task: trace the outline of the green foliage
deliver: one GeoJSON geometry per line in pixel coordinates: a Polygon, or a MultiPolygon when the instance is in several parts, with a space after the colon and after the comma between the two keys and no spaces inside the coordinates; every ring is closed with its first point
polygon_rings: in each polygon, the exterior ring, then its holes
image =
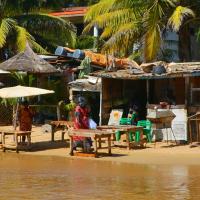
{"type": "Polygon", "coordinates": [[[17,104],[18,99],[17,98],[14,98],[10,99],[1,99],[1,102],[0,103],[6,106],[6,107],[10,105],[12,105],[12,106],[17,104]]]}
{"type": "Polygon", "coordinates": [[[40,53],[47,53],[46,49],[50,46],[59,46],[57,45],[65,46],[68,44],[71,48],[75,44],[76,34],[76,30],[74,26],[68,21],[60,18],[51,16],[47,14],[40,13],[42,9],[44,10],[49,8],[54,5],[49,2],[47,4],[42,0],[1,0],[0,3],[0,48],[8,49],[16,53],[24,50],[27,42],[29,42],[34,50],[40,53]]]}
{"type": "Polygon", "coordinates": [[[174,0],[149,0],[145,1],[139,0],[122,0],[124,1],[116,0],[100,0],[100,2],[90,7],[85,17],[85,21],[89,24],[85,28],[84,32],[88,32],[94,25],[96,25],[103,30],[101,37],[107,40],[104,46],[103,51],[113,54],[119,53],[127,56],[132,48],[133,44],[139,42],[143,45],[142,51],[146,61],[151,61],[155,59],[157,55],[160,50],[163,40],[162,34],[165,29],[170,28],[176,31],[180,30],[181,26],[187,23],[194,21],[195,19],[199,19],[198,16],[200,12],[200,4],[199,0],[193,0],[192,2],[188,0],[184,1],[174,0]]]}
{"type": "Polygon", "coordinates": [[[28,86],[32,86],[33,85],[33,81],[36,79],[34,75],[30,74],[32,75],[27,75],[27,73],[14,72],[13,74],[12,72],[12,77],[16,80],[17,80],[18,85],[28,86]]]}
{"type": "Polygon", "coordinates": [[[100,0],[64,0],[63,2],[65,6],[66,7],[70,5],[79,6],[86,6],[94,4],[98,2],[100,0]]]}
{"type": "Polygon", "coordinates": [[[82,35],[78,37],[77,38],[75,46],[76,49],[93,49],[93,51],[95,47],[97,50],[101,49],[104,43],[105,43],[103,39],[94,37],[95,36],[87,35],[82,35]]]}
{"type": "Polygon", "coordinates": [[[80,70],[78,77],[79,79],[84,78],[85,75],[89,75],[90,72],[91,74],[91,67],[90,62],[91,64],[91,59],[89,57],[85,57],[83,61],[82,59],[82,61],[79,68],[80,70]]]}
{"type": "Polygon", "coordinates": [[[64,107],[67,112],[71,111],[75,109],[76,105],[73,101],[72,103],[66,104],[64,107]]]}
{"type": "Polygon", "coordinates": [[[197,33],[197,39],[200,43],[200,27],[197,33]]]}
{"type": "Polygon", "coordinates": [[[142,52],[140,51],[134,51],[129,57],[130,60],[133,60],[137,62],[137,63],[141,63],[142,52]]]}
{"type": "Polygon", "coordinates": [[[169,62],[173,60],[174,56],[174,54],[178,53],[177,52],[173,50],[169,49],[165,48],[167,49],[164,49],[161,53],[160,60],[167,62],[169,62]]]}
{"type": "Polygon", "coordinates": [[[92,49],[93,47],[95,38],[93,36],[87,35],[84,35],[80,36],[77,38],[75,48],[78,49],[92,49]]]}

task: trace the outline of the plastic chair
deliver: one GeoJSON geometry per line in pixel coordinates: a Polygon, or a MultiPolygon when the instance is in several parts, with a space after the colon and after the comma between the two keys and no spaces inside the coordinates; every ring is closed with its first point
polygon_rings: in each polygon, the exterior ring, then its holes
{"type": "Polygon", "coordinates": [[[136,119],[137,115],[136,113],[133,113],[131,117],[132,118],[121,118],[120,121],[120,125],[132,125],[134,120],[136,119]]]}
{"type": "MultiPolygon", "coordinates": [[[[136,119],[137,115],[136,113],[133,113],[131,117],[132,118],[121,118],[120,121],[120,125],[132,125],[134,120],[136,119]]],[[[119,141],[121,137],[121,133],[122,135],[121,131],[116,131],[115,135],[116,139],[116,141],[119,141]]],[[[133,137],[131,131],[129,134],[129,141],[133,141],[133,137]]]]}
{"type": "MultiPolygon", "coordinates": [[[[150,142],[151,144],[152,140],[152,123],[148,120],[141,120],[137,122],[137,126],[140,126],[144,127],[143,130],[143,132],[147,139],[147,142],[150,142]]],[[[138,143],[140,139],[140,133],[138,130],[135,135],[135,139],[138,143]]]]}

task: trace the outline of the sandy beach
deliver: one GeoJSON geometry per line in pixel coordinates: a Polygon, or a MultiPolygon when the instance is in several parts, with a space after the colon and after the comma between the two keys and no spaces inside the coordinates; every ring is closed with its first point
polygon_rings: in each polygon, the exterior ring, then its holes
{"type": "MultiPolygon", "coordinates": [[[[41,127],[33,127],[33,132],[31,137],[32,141],[32,151],[20,151],[19,154],[29,154],[39,156],[48,156],[67,157],[70,159],[88,159],[90,160],[95,159],[95,161],[106,161],[127,163],[144,164],[165,164],[188,165],[200,165],[200,147],[196,146],[197,147],[191,147],[191,145],[180,145],[176,146],[165,143],[157,143],[155,148],[154,144],[147,144],[146,148],[142,149],[140,148],[128,150],[126,148],[114,147],[112,149],[112,156],[108,156],[104,154],[98,158],[93,158],[89,157],[89,158],[73,156],[73,157],[69,155],[69,138],[67,134],[65,134],[65,140],[63,143],[61,140],[61,134],[58,130],[55,135],[55,142],[51,142],[51,133],[43,133],[41,127]]],[[[15,151],[10,151],[10,150],[5,153],[15,153],[15,151]]],[[[12,140],[12,137],[8,136],[7,140],[12,140]]],[[[11,127],[1,127],[2,129],[6,129],[11,127]]],[[[107,152],[104,150],[100,150],[100,152],[107,152]]]]}

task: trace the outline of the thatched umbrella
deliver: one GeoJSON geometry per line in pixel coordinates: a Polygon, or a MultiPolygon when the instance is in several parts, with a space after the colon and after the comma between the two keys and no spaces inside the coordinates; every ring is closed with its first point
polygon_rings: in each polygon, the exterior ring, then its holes
{"type": "Polygon", "coordinates": [[[21,71],[33,74],[34,74],[55,73],[59,71],[55,69],[55,68],[46,61],[38,56],[39,55],[35,54],[28,44],[27,44],[26,48],[24,52],[19,53],[11,58],[0,64],[0,69],[10,71],[21,71]]]}

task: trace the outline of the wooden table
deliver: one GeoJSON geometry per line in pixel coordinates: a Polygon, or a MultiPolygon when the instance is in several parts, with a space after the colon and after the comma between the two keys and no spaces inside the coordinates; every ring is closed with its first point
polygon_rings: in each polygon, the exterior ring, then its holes
{"type": "Polygon", "coordinates": [[[2,145],[3,151],[4,153],[6,149],[16,149],[17,154],[19,151],[20,144],[18,143],[21,142],[17,139],[20,137],[20,141],[22,136],[27,136],[27,141],[26,146],[28,150],[31,148],[31,131],[25,131],[9,130],[0,130],[2,141],[2,145]],[[7,143],[6,142],[6,136],[8,135],[13,135],[14,139],[14,145],[10,145],[7,143]]]}
{"type": "Polygon", "coordinates": [[[51,121],[51,123],[50,123],[52,127],[51,136],[51,141],[54,141],[54,137],[55,133],[57,130],[61,130],[62,131],[61,134],[61,140],[64,141],[64,136],[66,132],[67,131],[71,128],[72,128],[74,123],[71,121],[51,121]]]}
{"type": "Polygon", "coordinates": [[[94,144],[94,151],[95,157],[98,157],[98,149],[99,149],[102,147],[97,145],[98,142],[101,141],[102,138],[107,138],[108,145],[107,147],[108,151],[108,155],[111,155],[111,140],[112,132],[108,132],[104,130],[81,129],[75,130],[76,129],[72,129],[68,132],[70,139],[70,155],[74,155],[73,150],[73,136],[78,136],[89,137],[93,140],[94,144]]]}
{"type": "Polygon", "coordinates": [[[138,131],[140,131],[141,135],[142,138],[143,136],[143,128],[142,126],[128,125],[105,125],[101,126],[97,126],[97,129],[100,130],[109,131],[113,133],[114,135],[116,131],[120,131],[125,133],[126,135],[126,141],[127,147],[130,151],[131,147],[131,143],[132,143],[129,139],[129,132],[132,132],[134,134],[138,131]]]}

